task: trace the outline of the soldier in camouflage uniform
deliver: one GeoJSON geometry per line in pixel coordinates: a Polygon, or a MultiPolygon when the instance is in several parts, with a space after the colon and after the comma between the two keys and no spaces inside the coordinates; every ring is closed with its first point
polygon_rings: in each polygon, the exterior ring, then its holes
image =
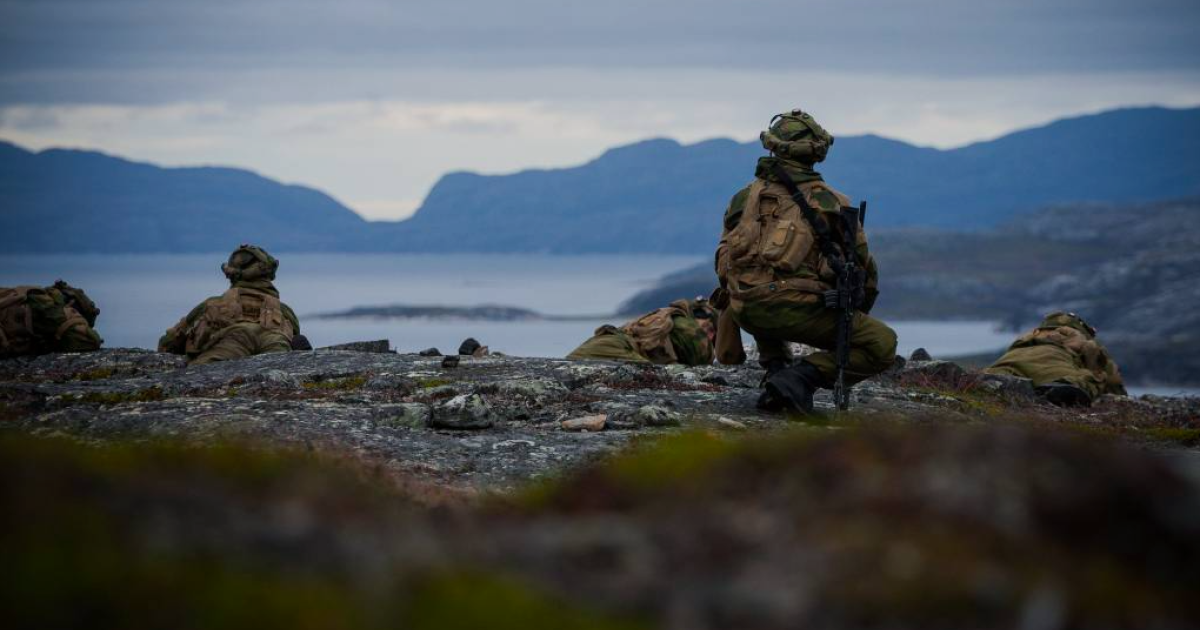
{"type": "Polygon", "coordinates": [[[619,328],[609,325],[601,326],[593,336],[566,357],[573,360],[592,359],[617,360],[660,364],[711,365],[714,356],[713,346],[717,313],[703,297],[692,300],[679,300],[636,319],[619,328]]]}
{"type": "Polygon", "coordinates": [[[1021,376],[1032,380],[1038,394],[1053,404],[1067,406],[1088,406],[1097,397],[1103,394],[1127,395],[1117,364],[1096,338],[1096,330],[1074,313],[1055,312],[1046,316],[1039,326],[1018,338],[1002,357],[983,371],[987,373],[1021,376]]]}
{"type": "MultiPolygon", "coordinates": [[[[808,114],[797,110],[776,116],[760,139],[771,155],[759,159],[753,182],[733,196],[724,216],[723,233],[716,254],[716,271],[723,291],[727,292],[733,320],[756,339],[762,365],[767,369],[760,409],[810,413],[815,389],[832,387],[836,377],[835,349],[839,310],[824,307],[823,294],[835,287],[836,279],[817,242],[817,234],[774,172],[777,165],[785,171],[840,244],[842,224],[837,215],[851,200],[828,185],[813,166],[824,160],[835,139],[808,114]],[[787,342],[801,342],[822,350],[799,361],[793,361],[787,342]]],[[[893,330],[868,314],[878,293],[878,270],[869,252],[865,235],[860,229],[857,244],[858,257],[866,271],[865,299],[854,317],[846,379],[849,385],[881,372],[893,364],[897,340],[893,330]]]]}
{"type": "Polygon", "coordinates": [[[0,358],[43,354],[53,352],[88,352],[98,350],[103,341],[93,328],[100,311],[84,291],[59,280],[54,285],[47,287],[21,286],[13,288],[0,288],[0,358]]]}
{"type": "Polygon", "coordinates": [[[239,358],[265,353],[290,351],[300,331],[298,319],[290,307],[280,301],[278,291],[272,283],[279,263],[264,250],[256,246],[243,244],[231,254],[222,270],[231,283],[231,288],[222,295],[209,298],[197,306],[185,317],[160,338],[158,351],[187,355],[191,364],[202,364],[239,358]]]}

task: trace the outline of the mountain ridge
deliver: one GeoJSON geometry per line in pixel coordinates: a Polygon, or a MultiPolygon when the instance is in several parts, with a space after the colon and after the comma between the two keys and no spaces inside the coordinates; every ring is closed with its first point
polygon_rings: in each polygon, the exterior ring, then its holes
{"type": "MultiPolygon", "coordinates": [[[[164,167],[81,149],[47,149],[36,153],[0,139],[0,246],[19,252],[189,252],[226,250],[232,242],[254,241],[279,251],[637,253],[697,253],[710,251],[719,235],[720,215],[731,196],[752,178],[755,160],[765,153],[757,143],[718,138],[686,144],[667,138],[652,138],[609,149],[577,167],[529,169],[499,176],[457,170],[439,178],[414,216],[402,221],[367,221],[327,193],[299,184],[282,184],[246,169],[217,166],[164,167]]],[[[1022,212],[1057,203],[1150,201],[1200,195],[1200,146],[1188,140],[1200,134],[1200,108],[1141,107],[1073,117],[951,149],[924,147],[872,134],[842,137],[820,169],[834,187],[871,203],[871,228],[990,229],[1022,212]]]]}

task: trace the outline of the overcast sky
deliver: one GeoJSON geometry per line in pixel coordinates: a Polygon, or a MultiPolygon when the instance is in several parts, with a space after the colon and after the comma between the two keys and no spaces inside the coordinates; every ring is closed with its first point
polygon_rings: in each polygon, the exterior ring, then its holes
{"type": "Polygon", "coordinates": [[[1200,0],[765,0],[589,0],[443,0],[432,2],[357,0],[0,0],[0,137],[29,147],[78,146],[168,165],[219,164],[250,168],[272,178],[319,187],[369,218],[399,218],[413,211],[440,175],[453,170],[501,172],[581,163],[618,144],[664,135],[688,142],[719,136],[751,140],[775,112],[803,106],[838,136],[871,132],[924,145],[954,147],[1066,116],[1126,105],[1200,105],[1200,0]]]}

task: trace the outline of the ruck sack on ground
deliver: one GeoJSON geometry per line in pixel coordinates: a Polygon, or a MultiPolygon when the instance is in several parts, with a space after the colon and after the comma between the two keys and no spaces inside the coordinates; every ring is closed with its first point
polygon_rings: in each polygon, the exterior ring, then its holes
{"type": "Polygon", "coordinates": [[[669,336],[674,328],[673,318],[677,316],[688,316],[689,308],[686,300],[673,302],[667,307],[658,309],[639,318],[621,328],[632,338],[638,352],[652,362],[658,364],[674,363],[678,361],[677,355],[669,336]]]}

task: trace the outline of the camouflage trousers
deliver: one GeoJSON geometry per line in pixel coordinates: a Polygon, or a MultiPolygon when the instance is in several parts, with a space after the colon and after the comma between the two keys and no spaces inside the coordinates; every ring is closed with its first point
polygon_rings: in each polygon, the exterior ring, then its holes
{"type": "MultiPolygon", "coordinates": [[[[739,327],[754,336],[762,364],[779,359],[788,360],[792,358],[786,342],[802,343],[819,349],[817,353],[804,357],[805,361],[815,366],[829,387],[836,379],[837,369],[835,351],[840,312],[825,307],[819,303],[748,303],[734,302],[731,306],[734,318],[739,327]]],[[[897,343],[896,333],[883,322],[861,312],[855,314],[851,336],[849,358],[845,375],[847,384],[853,384],[880,373],[893,365],[897,343]]]]}
{"type": "Polygon", "coordinates": [[[1103,392],[1105,380],[1095,373],[1077,364],[1073,354],[1067,350],[1055,345],[1046,344],[1011,349],[992,365],[984,370],[985,373],[1010,375],[1028,378],[1032,380],[1035,387],[1058,381],[1083,389],[1093,400],[1103,392]]]}
{"type": "Polygon", "coordinates": [[[633,339],[625,332],[613,326],[601,326],[594,335],[565,357],[572,360],[596,359],[603,360],[617,360],[635,362],[648,362],[647,358],[637,352],[633,339]]]}
{"type": "Polygon", "coordinates": [[[191,364],[204,364],[241,358],[260,354],[276,352],[286,352],[291,350],[290,340],[280,331],[265,329],[257,323],[239,323],[222,330],[219,337],[213,345],[190,361],[191,364]]]}

